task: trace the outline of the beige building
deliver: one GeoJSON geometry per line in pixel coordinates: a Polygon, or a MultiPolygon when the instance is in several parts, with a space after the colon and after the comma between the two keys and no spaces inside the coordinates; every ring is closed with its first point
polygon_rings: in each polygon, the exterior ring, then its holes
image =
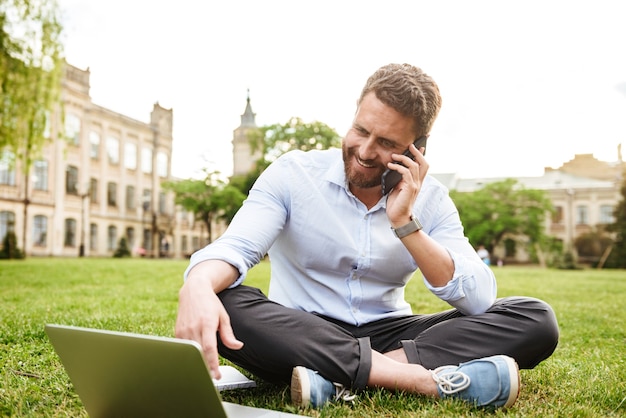
{"type": "Polygon", "coordinates": [[[0,238],[4,237],[9,229],[18,235],[18,245],[28,256],[111,256],[118,247],[121,238],[125,236],[134,255],[182,257],[203,246],[201,226],[194,223],[192,215],[174,207],[174,196],[161,188],[162,181],[171,180],[172,130],[173,112],[155,103],[148,123],[138,121],[92,103],[90,95],[90,71],[67,65],[62,87],[64,125],[60,127],[61,115],[51,118],[49,141],[44,148],[42,156],[33,165],[29,179],[25,180],[18,166],[8,165],[7,150],[2,151],[0,162],[0,238]],[[22,233],[26,229],[26,245],[23,249],[22,233]],[[25,201],[29,202],[25,216],[25,201]]]}
{"type": "MultiPolygon", "coordinates": [[[[607,225],[614,222],[613,211],[622,197],[620,193],[625,165],[622,160],[621,147],[617,147],[617,161],[611,163],[598,160],[591,154],[579,154],[558,168],[545,167],[543,176],[514,178],[525,188],[545,191],[552,202],[555,209],[554,215],[546,219],[545,229],[547,234],[561,240],[566,248],[573,248],[574,240],[583,234],[600,230],[607,225]]],[[[472,192],[491,182],[504,181],[505,177],[461,179],[453,174],[435,174],[449,189],[464,192],[472,192]]],[[[527,261],[528,255],[522,249],[515,254],[515,261],[527,261]]],[[[497,256],[505,258],[504,249],[500,248],[497,256]]]]}

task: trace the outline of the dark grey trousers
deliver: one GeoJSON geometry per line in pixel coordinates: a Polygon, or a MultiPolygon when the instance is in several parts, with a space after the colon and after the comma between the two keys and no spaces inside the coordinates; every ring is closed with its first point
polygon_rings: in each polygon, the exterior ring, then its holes
{"type": "Polygon", "coordinates": [[[372,350],[383,353],[403,347],[410,362],[420,364],[429,370],[444,365],[455,365],[465,361],[500,354],[512,356],[521,368],[532,368],[552,354],[557,346],[559,333],[556,317],[550,306],[541,300],[527,297],[511,297],[499,299],[485,314],[465,316],[455,309],[433,314],[387,318],[358,327],[325,317],[285,307],[269,300],[260,290],[244,285],[221,292],[219,296],[230,317],[235,336],[245,344],[241,350],[229,350],[218,340],[220,355],[267,381],[289,383],[293,367],[300,365],[316,371],[326,379],[343,384],[354,389],[361,389],[366,386],[371,366],[372,350]]]}

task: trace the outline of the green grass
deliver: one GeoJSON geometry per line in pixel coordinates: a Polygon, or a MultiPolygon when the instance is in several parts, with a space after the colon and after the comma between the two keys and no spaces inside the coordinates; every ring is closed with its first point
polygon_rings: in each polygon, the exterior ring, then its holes
{"type": "MultiPolygon", "coordinates": [[[[87,416],[44,332],[45,323],[57,323],[173,337],[178,294],[187,261],[134,259],[31,259],[23,261],[0,261],[0,416],[87,416]]],[[[554,307],[560,323],[561,339],[554,355],[534,369],[522,371],[522,391],[518,402],[508,411],[485,412],[454,401],[436,401],[423,397],[373,390],[360,394],[355,404],[333,404],[321,410],[297,410],[289,404],[289,389],[261,382],[255,389],[224,392],[223,399],[233,402],[320,417],[459,417],[482,416],[539,417],[617,417],[626,415],[626,275],[624,271],[575,270],[569,271],[514,267],[496,269],[499,285],[499,296],[526,295],[544,299],[554,307]]],[[[416,312],[434,312],[448,307],[428,292],[419,278],[411,283],[406,295],[416,312]]],[[[263,263],[251,271],[248,283],[266,291],[270,265],[263,263]]]]}

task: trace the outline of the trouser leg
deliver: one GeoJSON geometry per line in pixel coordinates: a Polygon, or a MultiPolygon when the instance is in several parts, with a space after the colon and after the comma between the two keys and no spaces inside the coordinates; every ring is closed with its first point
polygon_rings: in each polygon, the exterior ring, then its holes
{"type": "MultiPolygon", "coordinates": [[[[559,333],[556,318],[552,309],[544,302],[537,299],[525,297],[511,297],[498,300],[486,313],[472,316],[464,316],[455,310],[427,316],[428,321],[435,324],[416,333],[417,337],[402,341],[402,345],[410,362],[421,364],[429,370],[442,365],[450,365],[474,359],[500,354],[509,355],[516,360],[520,368],[532,368],[550,356],[557,347],[559,333]]],[[[415,327],[423,327],[423,324],[416,323],[415,327]]]]}
{"type": "Polygon", "coordinates": [[[536,299],[517,297],[499,299],[485,314],[466,316],[455,310],[429,315],[419,315],[397,318],[389,318],[359,327],[354,326],[286,307],[268,300],[259,290],[245,286],[239,286],[219,293],[220,298],[230,316],[235,336],[245,343],[241,350],[229,350],[218,340],[220,355],[266,380],[288,383],[294,366],[301,365],[317,370],[321,376],[353,388],[364,388],[370,373],[372,349],[382,353],[403,347],[410,362],[420,364],[429,369],[499,354],[505,354],[515,358],[521,368],[532,368],[552,354],[558,342],[558,327],[554,313],[548,304],[536,299]]]}
{"type": "Polygon", "coordinates": [[[223,291],[218,295],[229,314],[235,336],[245,344],[241,350],[230,350],[223,345],[218,336],[218,347],[220,355],[256,375],[268,381],[289,383],[293,367],[303,365],[310,368],[314,367],[321,375],[330,380],[341,383],[349,387],[365,387],[371,366],[371,349],[368,338],[356,338],[337,324],[332,323],[313,314],[284,307],[267,299],[260,290],[246,286],[240,286],[223,291]]]}

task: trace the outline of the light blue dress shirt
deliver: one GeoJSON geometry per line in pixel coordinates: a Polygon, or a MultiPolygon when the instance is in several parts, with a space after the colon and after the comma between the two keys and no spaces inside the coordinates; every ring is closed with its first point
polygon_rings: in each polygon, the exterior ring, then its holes
{"type": "MultiPolygon", "coordinates": [[[[248,270],[268,255],[271,262],[271,277],[268,298],[288,307],[321,314],[355,325],[359,325],[391,316],[409,315],[413,312],[404,298],[404,287],[419,266],[391,229],[385,210],[386,198],[382,199],[369,210],[347,188],[341,149],[305,152],[295,151],[284,154],[266,169],[258,179],[245,202],[224,234],[214,242],[193,254],[184,277],[198,263],[211,259],[223,260],[236,267],[241,275],[231,288],[243,282],[248,270]]],[[[493,304],[496,296],[496,282],[492,270],[482,262],[464,235],[458,213],[445,187],[431,176],[427,175],[412,212],[424,227],[423,231],[445,248],[453,259],[455,267],[453,278],[445,287],[434,288],[424,279],[425,286],[438,297],[467,314],[482,313],[493,304]]]]}

